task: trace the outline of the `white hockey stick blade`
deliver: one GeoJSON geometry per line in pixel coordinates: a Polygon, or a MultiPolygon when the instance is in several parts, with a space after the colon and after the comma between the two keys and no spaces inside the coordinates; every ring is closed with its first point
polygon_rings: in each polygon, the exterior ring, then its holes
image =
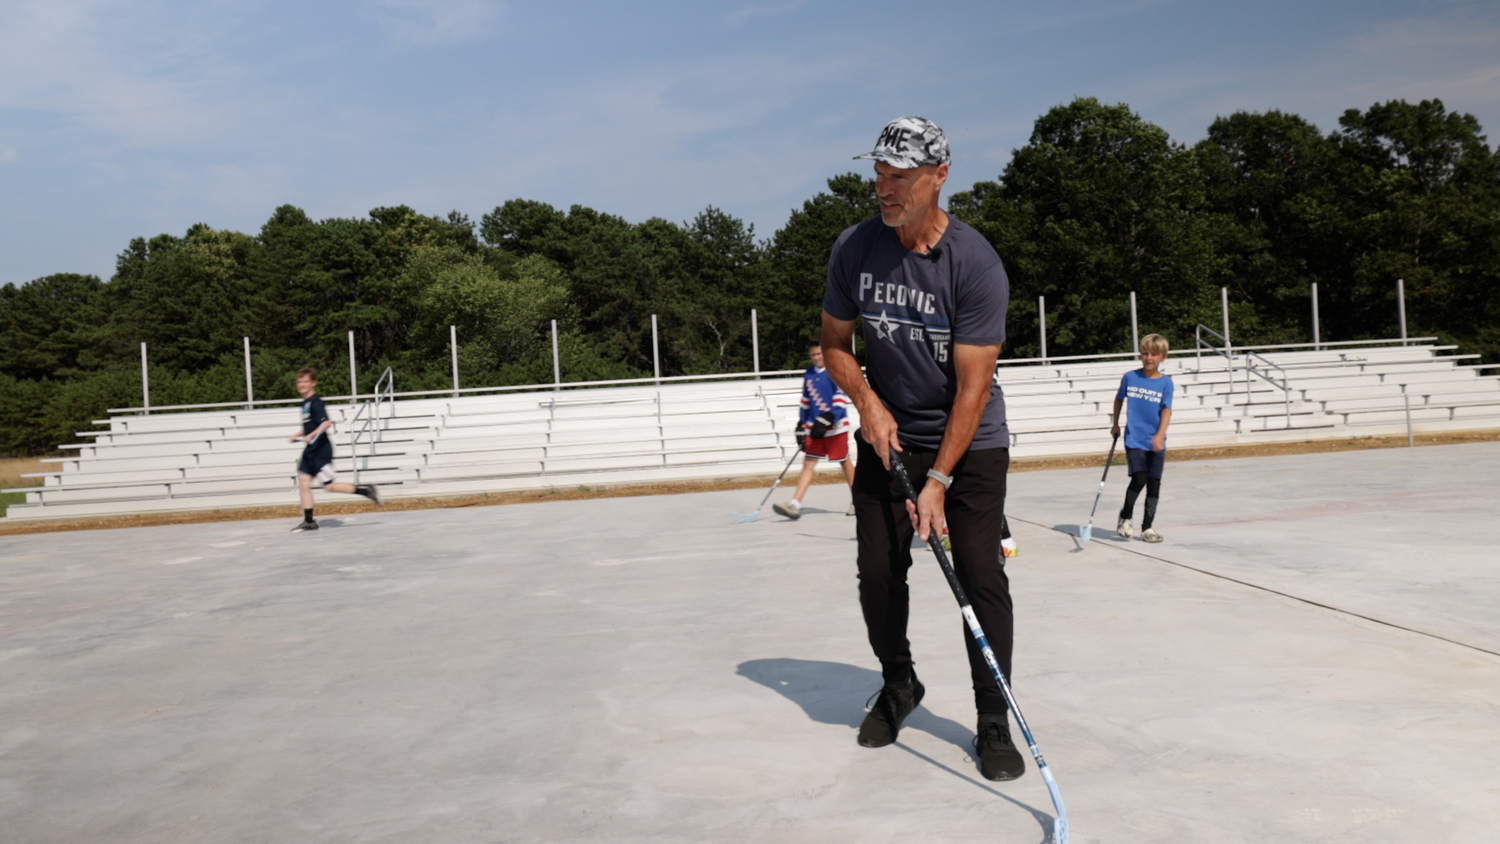
{"type": "Polygon", "coordinates": [[[740,513],[736,512],[731,514],[732,522],[740,524],[754,522],[758,519],[758,511],[750,513],[740,513]]]}
{"type": "Polygon", "coordinates": [[[1080,528],[1079,536],[1082,542],[1086,543],[1091,541],[1092,525],[1090,524],[1080,528]]]}

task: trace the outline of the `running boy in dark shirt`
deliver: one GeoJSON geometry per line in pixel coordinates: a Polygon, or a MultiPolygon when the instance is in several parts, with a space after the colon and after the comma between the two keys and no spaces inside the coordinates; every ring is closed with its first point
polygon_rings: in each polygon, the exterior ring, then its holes
{"type": "Polygon", "coordinates": [[[1162,537],[1152,527],[1159,498],[1160,482],[1164,469],[1166,432],[1171,418],[1174,382],[1158,369],[1169,353],[1168,343],[1160,334],[1150,334],[1140,340],[1141,369],[1128,372],[1123,376],[1113,407],[1111,435],[1120,435],[1119,417],[1122,407],[1128,402],[1127,424],[1125,428],[1126,458],[1131,479],[1117,525],[1117,533],[1126,540],[1134,535],[1132,520],[1135,502],[1142,488],[1147,492],[1142,523],[1141,539],[1151,543],[1162,542],[1162,537]]]}
{"type": "Polygon", "coordinates": [[[298,464],[297,477],[304,520],[291,531],[298,532],[317,530],[319,525],[313,518],[312,484],[316,481],[321,488],[333,492],[360,495],[383,507],[378,490],[371,484],[356,485],[334,482],[332,444],[327,435],[332,426],[322,399],[316,393],[316,370],[304,368],[297,372],[296,388],[303,401],[301,408],[302,431],[288,438],[293,442],[302,439],[306,444],[298,464]]]}

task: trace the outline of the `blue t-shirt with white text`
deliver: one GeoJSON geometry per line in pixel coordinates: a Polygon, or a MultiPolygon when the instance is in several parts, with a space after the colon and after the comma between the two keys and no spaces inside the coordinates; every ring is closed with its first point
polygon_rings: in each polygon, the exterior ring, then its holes
{"type": "Polygon", "coordinates": [[[1123,375],[1116,399],[1125,399],[1126,421],[1124,436],[1126,448],[1152,450],[1152,440],[1159,429],[1162,409],[1172,407],[1174,384],[1171,378],[1165,375],[1153,379],[1144,376],[1140,370],[1132,370],[1123,375]]]}

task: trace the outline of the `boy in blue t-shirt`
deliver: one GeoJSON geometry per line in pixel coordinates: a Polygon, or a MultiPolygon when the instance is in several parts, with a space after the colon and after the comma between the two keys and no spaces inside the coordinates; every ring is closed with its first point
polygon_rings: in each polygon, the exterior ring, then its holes
{"type": "Polygon", "coordinates": [[[1119,418],[1122,407],[1129,403],[1124,437],[1128,469],[1131,479],[1117,525],[1117,533],[1127,540],[1134,535],[1132,520],[1136,500],[1142,488],[1147,490],[1140,539],[1153,544],[1163,539],[1152,527],[1159,498],[1160,482],[1164,470],[1166,433],[1171,417],[1174,382],[1158,369],[1169,353],[1168,343],[1160,334],[1150,334],[1140,340],[1141,369],[1128,372],[1123,376],[1113,407],[1111,434],[1117,438],[1120,434],[1119,418]]]}
{"type": "Polygon", "coordinates": [[[334,492],[360,495],[383,507],[379,491],[371,484],[356,485],[334,482],[332,443],[326,435],[332,426],[323,401],[316,393],[316,370],[304,368],[297,372],[296,388],[303,401],[301,408],[302,431],[288,438],[292,443],[300,439],[306,443],[297,468],[297,478],[304,520],[291,530],[295,532],[318,530],[318,524],[313,518],[312,484],[316,481],[322,489],[334,492]]]}

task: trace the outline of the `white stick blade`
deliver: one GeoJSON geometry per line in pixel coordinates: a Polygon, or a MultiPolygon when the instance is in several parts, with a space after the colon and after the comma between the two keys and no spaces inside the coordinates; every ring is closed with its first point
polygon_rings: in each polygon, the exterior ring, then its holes
{"type": "Polygon", "coordinates": [[[758,513],[732,513],[731,518],[734,523],[748,523],[756,521],[758,517],[758,513]]]}
{"type": "Polygon", "coordinates": [[[1091,540],[1092,525],[1082,527],[1079,534],[1081,541],[1086,543],[1091,540]]]}

